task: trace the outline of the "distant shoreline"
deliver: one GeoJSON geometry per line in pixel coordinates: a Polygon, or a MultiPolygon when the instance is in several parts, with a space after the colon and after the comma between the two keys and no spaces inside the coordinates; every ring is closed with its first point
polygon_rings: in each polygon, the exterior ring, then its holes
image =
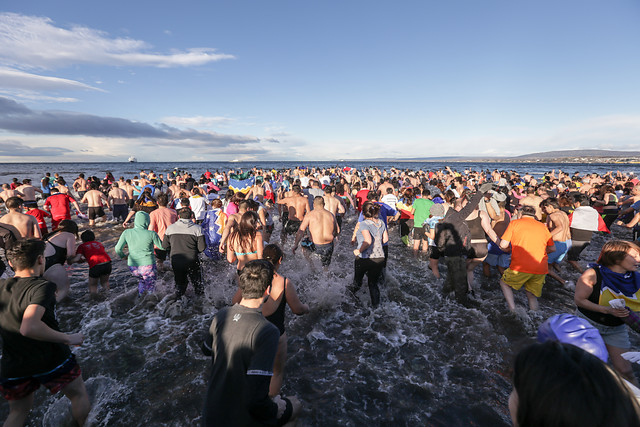
{"type": "Polygon", "coordinates": [[[391,161],[407,163],[410,162],[440,162],[463,163],[468,162],[483,163],[544,163],[575,164],[595,163],[604,164],[640,164],[640,157],[627,158],[597,157],[582,157],[560,158],[475,158],[457,158],[417,159],[370,159],[346,160],[343,162],[354,161],[362,162],[371,161],[391,161]]]}
{"type": "Polygon", "coordinates": [[[160,164],[221,163],[233,165],[240,165],[248,163],[293,163],[301,165],[319,163],[324,164],[347,165],[351,163],[430,163],[491,163],[495,164],[508,163],[537,164],[594,164],[629,165],[640,164],[640,156],[618,157],[611,157],[583,156],[577,157],[511,157],[507,158],[497,157],[444,157],[422,158],[385,158],[325,160],[309,160],[299,159],[291,160],[257,159],[235,162],[224,160],[214,160],[184,161],[180,160],[166,161],[141,161],[133,163],[125,161],[104,161],[100,162],[90,161],[51,161],[11,162],[5,161],[0,164],[125,164],[131,166],[150,164],[160,164]]]}

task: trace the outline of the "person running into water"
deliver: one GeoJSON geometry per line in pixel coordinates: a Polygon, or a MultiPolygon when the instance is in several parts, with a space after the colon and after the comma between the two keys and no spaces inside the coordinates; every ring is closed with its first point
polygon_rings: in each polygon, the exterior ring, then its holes
{"type": "Polygon", "coordinates": [[[115,182],[108,193],[108,203],[112,209],[113,217],[114,221],[123,221],[127,218],[128,214],[128,203],[129,197],[126,191],[119,187],[119,183],[115,182]]]}
{"type": "Polygon", "coordinates": [[[288,214],[286,222],[283,225],[283,229],[281,235],[281,247],[285,244],[287,235],[294,234],[298,231],[304,219],[304,215],[309,211],[309,206],[308,199],[302,195],[302,191],[300,185],[293,185],[293,195],[278,200],[277,203],[282,205],[286,205],[288,214]]]}
{"type": "Polygon", "coordinates": [[[107,253],[102,243],[95,240],[95,234],[90,230],[86,230],[80,236],[83,243],[77,248],[77,253],[82,256],[89,266],[89,273],[88,285],[91,296],[96,296],[98,293],[98,284],[100,284],[105,292],[110,292],[109,278],[112,270],[111,258],[107,253]]]}
{"type": "Polygon", "coordinates": [[[311,236],[302,241],[303,253],[313,269],[313,263],[309,256],[311,252],[317,254],[320,258],[322,265],[326,272],[331,262],[331,258],[334,250],[334,240],[340,231],[339,227],[333,214],[324,208],[325,204],[324,198],[320,196],[316,196],[314,200],[314,209],[306,214],[298,231],[295,240],[292,251],[294,254],[304,235],[307,228],[311,236]]]}
{"type": "Polygon", "coordinates": [[[78,236],[78,226],[73,220],[62,220],[56,230],[43,238],[46,244],[44,253],[45,259],[45,269],[43,277],[57,285],[57,301],[60,302],[68,295],[70,287],[68,273],[64,266],[65,262],[70,265],[79,260],[81,258],[76,253],[76,240],[78,236]]]}
{"type": "Polygon", "coordinates": [[[301,408],[300,402],[294,397],[269,397],[269,391],[280,335],[277,327],[265,319],[261,311],[265,292],[274,281],[274,270],[270,262],[260,259],[248,262],[239,277],[239,284],[242,296],[239,303],[222,309],[215,314],[208,334],[202,346],[205,355],[213,356],[202,419],[202,426],[212,426],[285,425],[296,418],[301,408]]]}
{"type": "Polygon", "coordinates": [[[12,230],[17,235],[19,235],[23,238],[40,238],[42,237],[38,221],[35,217],[22,212],[23,208],[23,200],[18,197],[11,197],[5,201],[5,205],[9,212],[0,219],[0,222],[12,230]]]}
{"type": "Polygon", "coordinates": [[[499,242],[500,248],[504,250],[511,248],[511,264],[501,277],[500,285],[510,311],[515,311],[515,305],[513,293],[513,289],[518,290],[524,286],[530,310],[538,310],[537,298],[541,297],[542,289],[548,269],[548,258],[547,254],[555,251],[555,245],[550,233],[546,226],[535,219],[536,211],[532,206],[525,205],[520,210],[520,219],[511,221],[499,242]]]}
{"type": "Polygon", "coordinates": [[[71,210],[70,205],[71,203],[78,213],[81,213],[80,207],[77,201],[67,194],[60,193],[57,188],[51,188],[51,195],[44,201],[44,209],[50,212],[52,217],[52,230],[56,229],[62,220],[71,220],[71,210]]]}
{"type": "Polygon", "coordinates": [[[80,202],[81,203],[88,203],[88,207],[89,227],[94,227],[96,218],[101,218],[103,222],[106,219],[106,214],[103,208],[103,201],[109,210],[109,202],[107,197],[105,194],[98,190],[99,185],[93,181],[90,185],[90,190],[84,194],[80,202]]]}
{"type": "Polygon", "coordinates": [[[236,269],[237,269],[238,276],[248,261],[262,258],[262,255],[264,246],[261,231],[258,230],[260,224],[258,214],[253,211],[247,211],[242,216],[239,223],[233,229],[228,240],[227,249],[227,261],[232,264],[237,261],[236,269]]]}
{"type": "Polygon", "coordinates": [[[385,257],[383,246],[388,240],[388,233],[384,223],[379,217],[380,206],[374,202],[368,201],[364,203],[362,211],[366,220],[359,223],[355,238],[351,243],[357,243],[356,249],[353,252],[356,257],[354,264],[354,273],[353,284],[347,289],[354,294],[361,288],[365,273],[367,276],[368,285],[372,304],[374,308],[380,304],[380,294],[378,283],[383,272],[385,257]]]}
{"type": "Polygon", "coordinates": [[[555,279],[566,287],[572,290],[575,286],[573,282],[566,280],[559,275],[559,263],[563,261],[572,244],[569,223],[569,219],[566,213],[561,210],[556,198],[547,198],[541,204],[541,209],[547,215],[546,224],[552,236],[556,250],[548,255],[548,262],[550,267],[548,271],[548,275],[555,279]]]}
{"type": "Polygon", "coordinates": [[[273,376],[270,384],[269,395],[272,397],[279,395],[283,380],[285,366],[287,355],[287,335],[285,331],[285,309],[287,305],[295,315],[303,315],[309,312],[309,306],[301,302],[299,298],[294,285],[289,279],[279,274],[278,271],[284,258],[282,250],[276,244],[271,244],[266,246],[263,252],[263,258],[271,263],[274,268],[274,274],[272,283],[268,291],[269,298],[265,302],[262,307],[262,314],[280,330],[280,338],[274,363],[273,376]]]}
{"type": "Polygon", "coordinates": [[[198,256],[206,247],[205,239],[201,227],[191,220],[192,214],[189,208],[182,208],[178,213],[179,219],[174,223],[167,227],[164,236],[162,248],[170,252],[171,263],[174,273],[176,288],[176,297],[181,298],[185,293],[190,279],[196,295],[201,295],[204,293],[200,261],[198,256]]]}
{"type": "Polygon", "coordinates": [[[0,332],[3,346],[0,367],[0,391],[9,403],[9,413],[4,426],[20,426],[24,425],[34,402],[34,392],[43,384],[53,395],[61,391],[71,401],[71,413],[77,425],[83,426],[90,410],[90,405],[81,370],[69,346],[79,346],[84,342],[82,333],[70,334],[61,332],[55,315],[56,295],[56,284],[41,278],[45,265],[45,244],[42,240],[30,239],[17,242],[7,252],[7,257],[15,273],[14,277],[0,281],[0,332]]]}
{"type": "Polygon", "coordinates": [[[125,229],[121,235],[115,247],[116,254],[122,259],[127,258],[129,269],[133,275],[139,279],[138,286],[138,293],[140,297],[145,293],[153,293],[155,290],[155,283],[157,274],[156,259],[154,253],[154,246],[158,248],[162,248],[162,242],[156,232],[148,229],[150,222],[149,214],[143,211],[139,211],[135,213],[134,222],[134,227],[131,229],[125,229]],[[124,251],[124,246],[128,246],[128,256],[124,251]]]}

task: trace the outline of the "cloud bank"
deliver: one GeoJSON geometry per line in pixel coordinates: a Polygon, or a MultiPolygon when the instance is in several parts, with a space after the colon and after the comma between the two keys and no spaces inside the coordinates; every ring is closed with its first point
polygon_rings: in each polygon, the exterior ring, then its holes
{"type": "Polygon", "coordinates": [[[42,156],[51,157],[59,156],[73,151],[68,149],[60,147],[53,147],[49,146],[45,147],[32,147],[24,145],[21,142],[13,140],[0,141],[0,156],[17,157],[38,157],[42,156]]]}
{"type": "MultiPolygon", "coordinates": [[[[104,117],[82,113],[54,110],[33,110],[11,99],[4,97],[0,97],[0,129],[25,134],[103,137],[138,139],[146,139],[149,144],[160,146],[172,146],[179,142],[181,148],[186,146],[195,148],[204,146],[225,147],[233,145],[254,144],[261,142],[260,138],[249,136],[228,135],[215,132],[190,129],[181,129],[163,124],[154,125],[115,117],[104,117]]],[[[279,142],[273,138],[268,142],[279,142]]]]}
{"type": "Polygon", "coordinates": [[[67,28],[56,26],[52,20],[46,17],[28,16],[12,13],[0,13],[0,63],[13,67],[21,68],[26,67],[30,68],[49,69],[68,66],[72,64],[88,64],[132,66],[147,66],[164,68],[202,65],[212,62],[228,59],[234,59],[233,55],[218,53],[215,48],[199,47],[168,53],[153,52],[152,47],[143,41],[127,38],[113,38],[104,32],[83,26],[74,26],[67,28]]]}

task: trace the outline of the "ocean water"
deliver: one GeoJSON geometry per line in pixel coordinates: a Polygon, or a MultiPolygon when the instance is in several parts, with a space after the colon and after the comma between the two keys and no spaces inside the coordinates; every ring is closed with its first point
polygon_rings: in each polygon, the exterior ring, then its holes
{"type": "MultiPolygon", "coordinates": [[[[510,391],[510,369],[512,357],[520,346],[534,338],[538,325],[551,315],[574,310],[572,293],[550,279],[543,290],[538,313],[527,312],[524,293],[516,292],[517,314],[510,316],[500,290],[496,271],[486,279],[477,268],[474,285],[479,307],[470,309],[442,296],[442,284],[427,268],[428,258],[414,255],[400,243],[398,228],[390,228],[390,256],[381,306],[372,312],[366,285],[352,298],[345,290],[352,280],[354,259],[349,241],[357,219],[353,213],[347,216],[328,273],[324,273],[315,259],[316,272],[309,267],[301,253],[291,255],[291,237],[284,247],[286,255],[280,272],[294,283],[302,301],[310,305],[311,313],[298,317],[287,310],[288,356],[282,393],[299,396],[304,406],[298,426],[509,426],[507,402],[510,391]]],[[[84,333],[85,343],[72,349],[79,360],[92,404],[88,426],[199,426],[210,360],[200,352],[200,344],[216,311],[230,303],[236,288],[232,281],[236,269],[224,261],[204,262],[205,297],[196,297],[190,288],[184,299],[173,301],[174,283],[171,271],[160,273],[155,296],[137,298],[137,281],[131,276],[124,261],[117,260],[112,250],[123,228],[112,224],[99,224],[96,234],[115,260],[110,293],[97,302],[88,297],[86,264],[67,267],[71,280],[71,298],[58,306],[57,313],[62,331],[84,333]]],[[[177,167],[197,173],[226,165],[238,166],[242,164],[168,163],[106,164],[33,164],[26,166],[0,165],[3,177],[29,173],[39,178],[46,170],[74,178],[78,171],[97,175],[107,170],[130,177],[141,169],[160,171],[177,167]]],[[[52,396],[40,388],[27,425],[72,426],[68,400],[61,395],[52,396]]],[[[594,261],[607,237],[598,235],[583,254],[583,261],[594,261]]],[[[571,165],[569,171],[593,171],[597,165],[571,165]]],[[[530,165],[514,165],[509,169],[537,173],[530,165]]],[[[563,265],[561,275],[574,280],[579,276],[563,265]]],[[[8,404],[0,400],[0,419],[7,418],[8,404]]],[[[277,220],[272,242],[279,242],[280,224],[277,220]]],[[[616,236],[629,238],[631,233],[614,227],[616,236]]],[[[543,172],[550,165],[538,165],[543,172]]]]}
{"type": "Polygon", "coordinates": [[[576,163],[527,163],[433,162],[306,162],[302,164],[297,162],[149,162],[127,163],[123,162],[115,163],[0,163],[0,183],[10,182],[14,177],[19,179],[30,178],[34,183],[39,182],[46,172],[57,173],[64,177],[67,182],[72,182],[81,171],[87,176],[96,176],[102,179],[107,172],[111,172],[117,179],[121,176],[132,178],[142,170],[166,174],[176,168],[190,172],[194,177],[198,177],[207,170],[213,171],[218,170],[241,169],[246,170],[254,167],[266,169],[281,169],[294,168],[298,166],[317,167],[326,167],[345,166],[361,168],[372,166],[388,170],[392,168],[418,170],[441,170],[447,165],[455,170],[462,171],[466,169],[475,170],[513,170],[521,174],[528,173],[538,177],[549,171],[561,169],[566,172],[594,173],[603,174],[610,170],[637,173],[640,169],[640,165],[636,164],[576,163]]]}

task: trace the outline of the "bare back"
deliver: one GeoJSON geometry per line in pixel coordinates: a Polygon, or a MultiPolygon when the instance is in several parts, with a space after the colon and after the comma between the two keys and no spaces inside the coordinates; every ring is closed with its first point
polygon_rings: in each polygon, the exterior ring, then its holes
{"type": "Polygon", "coordinates": [[[300,228],[302,231],[308,227],[313,243],[321,245],[331,243],[338,232],[335,217],[332,213],[325,209],[317,208],[312,211],[308,212],[305,216],[300,228]]]}
{"type": "Polygon", "coordinates": [[[123,189],[114,187],[110,191],[108,195],[108,199],[109,199],[111,204],[114,205],[119,205],[126,204],[126,200],[128,199],[128,195],[127,194],[123,189]]]}
{"type": "Polygon", "coordinates": [[[23,200],[28,201],[35,201],[35,193],[38,192],[42,193],[42,191],[33,186],[29,184],[26,184],[19,187],[20,192],[21,191],[24,196],[23,200]]]}
{"type": "Polygon", "coordinates": [[[102,201],[108,204],[106,196],[98,190],[89,190],[84,196],[81,201],[81,203],[87,202],[88,207],[102,207],[102,201]]]}
{"type": "Polygon", "coordinates": [[[0,219],[0,223],[8,225],[12,228],[12,231],[17,232],[21,237],[26,239],[33,238],[42,238],[36,218],[30,215],[15,211],[12,211],[0,219]]]}
{"type": "MultiPolygon", "coordinates": [[[[334,196],[329,195],[325,195],[323,196],[325,203],[325,209],[331,213],[335,216],[336,216],[339,211],[339,208],[342,206],[339,200],[334,196]]],[[[342,209],[342,212],[344,212],[344,209],[342,209]]]]}
{"type": "Polygon", "coordinates": [[[289,214],[289,220],[294,218],[302,222],[304,219],[305,212],[309,211],[309,205],[308,200],[305,196],[298,195],[297,196],[287,197],[278,201],[278,204],[286,204],[289,214]]]}
{"type": "Polygon", "coordinates": [[[569,220],[567,214],[561,210],[557,210],[549,215],[547,218],[547,225],[552,235],[553,241],[566,241],[570,239],[570,233],[569,220]]]}

